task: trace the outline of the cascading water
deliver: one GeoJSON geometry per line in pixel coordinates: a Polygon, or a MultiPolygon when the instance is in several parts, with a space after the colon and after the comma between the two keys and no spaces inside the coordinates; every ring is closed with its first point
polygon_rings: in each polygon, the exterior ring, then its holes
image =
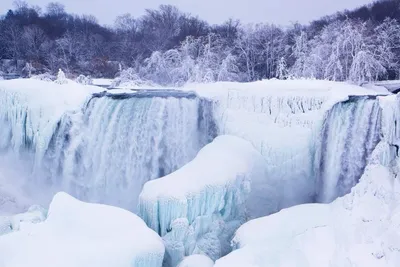
{"type": "MultiPolygon", "coordinates": [[[[380,139],[381,126],[379,122],[381,114],[378,99],[367,97],[353,97],[349,100],[335,105],[324,118],[325,103],[329,101],[329,95],[323,93],[310,95],[298,92],[275,94],[231,90],[227,98],[213,102],[200,98],[196,94],[169,90],[141,90],[134,93],[112,93],[97,93],[80,108],[48,116],[50,103],[38,101],[32,105],[25,94],[17,94],[4,90],[0,96],[0,103],[4,108],[0,109],[0,155],[13,153],[25,159],[21,166],[34,169],[33,174],[23,177],[33,177],[36,183],[54,186],[54,190],[65,190],[84,200],[108,203],[134,210],[139,192],[146,181],[163,176],[179,168],[193,158],[199,150],[217,135],[216,125],[218,125],[218,133],[238,136],[250,141],[265,158],[268,169],[264,187],[259,189],[264,194],[276,196],[277,202],[271,204],[272,211],[298,204],[315,201],[328,202],[348,192],[361,175],[371,152],[380,139]]],[[[386,124],[394,121],[388,114],[386,124]]]]}
{"type": "MultiPolygon", "coordinates": [[[[191,93],[165,91],[161,92],[142,91],[131,94],[96,94],[88,102],[82,112],[64,114],[58,123],[42,158],[35,161],[34,172],[33,176],[38,184],[46,184],[52,187],[69,192],[83,200],[111,204],[126,208],[135,211],[138,196],[144,183],[149,180],[161,177],[174,171],[193,159],[197,153],[203,146],[212,141],[217,134],[213,118],[212,103],[191,93]]],[[[2,131],[0,140],[9,139],[9,131],[2,131]]],[[[30,146],[24,146],[27,151],[30,146]]]]}
{"type": "Polygon", "coordinates": [[[369,157],[381,138],[381,109],[376,98],[364,96],[365,97],[352,97],[347,101],[338,103],[328,112],[321,130],[321,135],[319,143],[317,146],[315,161],[317,185],[317,202],[330,202],[337,198],[350,192],[351,188],[357,184],[363,173],[369,157]]]}

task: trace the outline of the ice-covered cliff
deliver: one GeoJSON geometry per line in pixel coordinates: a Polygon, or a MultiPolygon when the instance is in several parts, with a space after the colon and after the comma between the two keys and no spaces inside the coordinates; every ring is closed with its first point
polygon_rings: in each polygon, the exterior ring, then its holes
{"type": "Polygon", "coordinates": [[[236,228],[246,221],[247,213],[257,213],[264,209],[268,212],[273,212],[275,207],[274,203],[273,187],[265,180],[266,166],[264,159],[252,146],[249,142],[234,136],[220,136],[200,151],[193,161],[169,175],[146,183],[140,196],[139,207],[139,214],[149,226],[163,237],[166,249],[167,266],[175,266],[186,256],[194,254],[204,254],[215,260],[230,251],[229,241],[236,228]]]}

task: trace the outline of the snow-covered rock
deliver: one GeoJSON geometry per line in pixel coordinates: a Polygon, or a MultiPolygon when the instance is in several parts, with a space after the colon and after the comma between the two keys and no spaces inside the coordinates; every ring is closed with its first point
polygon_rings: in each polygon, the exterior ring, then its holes
{"type": "Polygon", "coordinates": [[[171,266],[175,266],[186,256],[193,254],[205,254],[214,260],[230,251],[229,241],[232,234],[246,219],[246,210],[250,215],[276,211],[275,196],[273,190],[273,185],[269,185],[265,172],[265,161],[249,142],[234,136],[219,136],[213,142],[202,149],[193,161],[169,175],[146,183],[140,196],[139,205],[139,213],[149,227],[158,232],[163,238],[166,245],[167,258],[171,266]]]}
{"type": "Polygon", "coordinates": [[[195,254],[184,258],[179,264],[178,267],[211,267],[214,265],[214,261],[212,260],[208,257],[204,255],[199,254],[195,254]]]}
{"type": "Polygon", "coordinates": [[[216,262],[215,266],[220,267],[250,266],[269,267],[290,266],[313,267],[323,266],[340,267],[352,266],[367,267],[388,266],[392,267],[399,266],[400,262],[400,181],[391,168],[386,167],[379,164],[371,164],[367,168],[359,184],[355,186],[350,194],[338,199],[331,204],[308,204],[283,210],[276,214],[248,222],[239,228],[233,240],[233,246],[238,249],[216,262]]]}
{"type": "Polygon", "coordinates": [[[20,230],[0,237],[0,266],[9,267],[34,266],[49,267],[85,267],[89,266],[106,267],[140,267],[161,267],[164,254],[164,246],[160,237],[150,229],[146,225],[140,218],[126,210],[109,206],[81,202],[64,193],[58,193],[54,198],[49,208],[48,217],[44,222],[24,227],[20,230]]]}

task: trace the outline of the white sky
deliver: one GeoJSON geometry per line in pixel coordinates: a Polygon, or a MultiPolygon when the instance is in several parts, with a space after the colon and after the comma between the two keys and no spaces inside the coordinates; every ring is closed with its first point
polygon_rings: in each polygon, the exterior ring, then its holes
{"type": "MultiPolygon", "coordinates": [[[[297,21],[302,23],[306,23],[322,16],[331,14],[346,9],[351,9],[373,1],[371,0],[239,0],[149,0],[58,0],[65,5],[68,12],[79,14],[89,14],[93,15],[103,24],[112,24],[116,16],[125,13],[130,13],[137,17],[143,14],[146,8],[156,8],[161,4],[171,4],[177,6],[181,11],[190,13],[196,15],[212,24],[222,22],[229,18],[236,18],[245,23],[255,22],[266,22],[284,25],[297,21]]],[[[0,13],[5,14],[8,9],[12,8],[13,0],[0,0],[0,13]]],[[[43,9],[50,0],[26,0],[30,5],[40,5],[43,9]]]]}

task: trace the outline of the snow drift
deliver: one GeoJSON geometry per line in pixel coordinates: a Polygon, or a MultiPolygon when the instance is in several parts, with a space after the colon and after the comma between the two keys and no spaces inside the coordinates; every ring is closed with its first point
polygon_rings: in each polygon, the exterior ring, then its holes
{"type": "Polygon", "coordinates": [[[259,153],[253,148],[249,142],[233,136],[219,136],[213,142],[202,149],[193,161],[169,175],[146,183],[140,196],[139,207],[139,213],[149,227],[156,231],[163,237],[170,266],[176,266],[184,256],[199,253],[205,254],[214,260],[229,252],[229,239],[237,227],[246,220],[246,210],[250,213],[269,213],[274,211],[274,195],[269,193],[273,191],[273,186],[267,187],[268,181],[265,181],[265,162],[259,153]]]}
{"type": "Polygon", "coordinates": [[[90,204],[79,201],[64,193],[58,193],[51,202],[47,218],[44,222],[24,227],[19,231],[5,235],[0,237],[0,266],[5,267],[34,266],[51,267],[55,266],[64,267],[110,266],[121,267],[127,266],[161,267],[164,255],[164,246],[160,237],[146,226],[144,222],[134,214],[122,209],[98,204],[90,204]]]}

